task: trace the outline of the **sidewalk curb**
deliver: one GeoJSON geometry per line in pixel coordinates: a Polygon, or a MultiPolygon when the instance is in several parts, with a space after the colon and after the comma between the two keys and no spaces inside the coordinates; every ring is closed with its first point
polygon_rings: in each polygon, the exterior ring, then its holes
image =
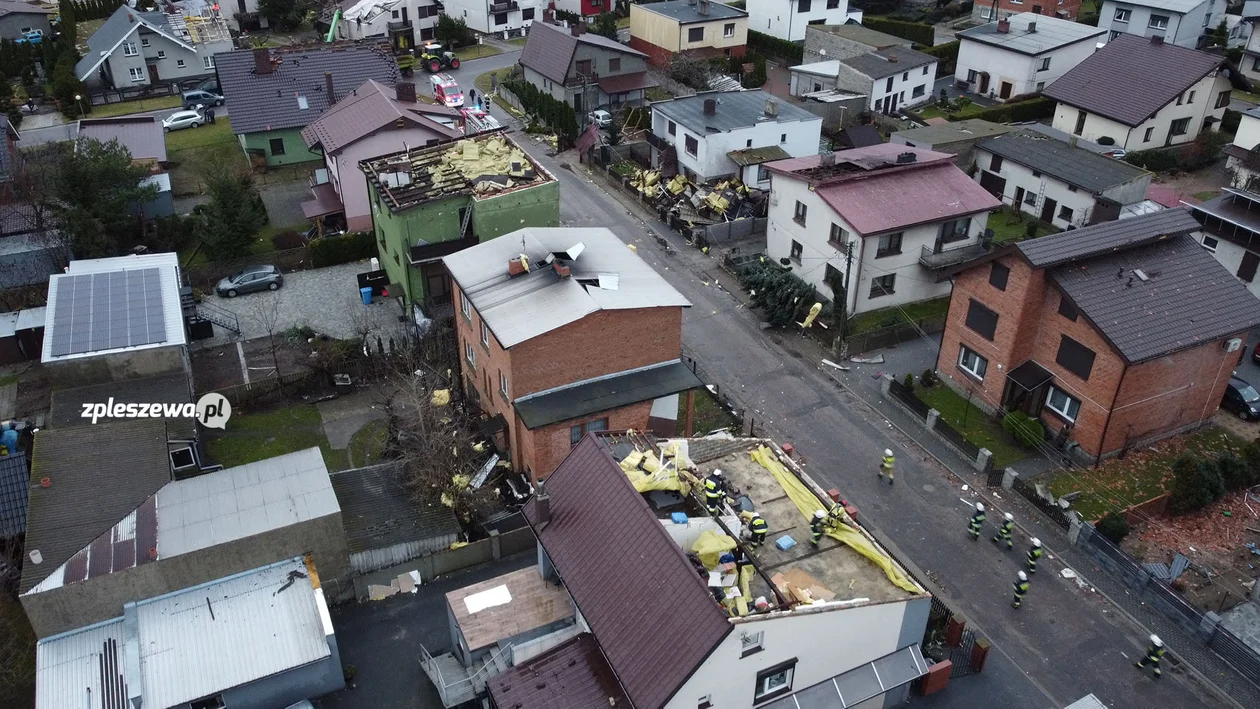
{"type": "MultiPolygon", "coordinates": [[[[925,446],[920,443],[918,439],[896,422],[881,414],[882,418],[896,430],[909,439],[922,451],[944,468],[954,477],[966,484],[993,510],[1000,510],[987,493],[987,485],[984,493],[974,480],[967,479],[925,446]]],[[[1183,656],[1178,656],[1181,667],[1187,668],[1192,675],[1223,700],[1239,709],[1248,709],[1223,690],[1183,656]]],[[[1105,599],[1115,612],[1121,614],[1137,627],[1142,629],[1149,634],[1151,630],[1116,602],[1111,596],[1094,585],[1090,584],[1096,594],[1105,599]]],[[[853,388],[819,364],[819,369],[847,392],[876,413],[880,413],[876,407],[853,388]]],[[[1056,559],[1066,568],[1072,570],[1081,580],[1086,580],[1085,576],[1067,562],[1063,554],[1055,552],[1043,543],[1043,547],[1056,555],[1056,559]]],[[[1023,524],[1016,522],[1014,526],[1028,536],[1032,536],[1023,524]]],[[[888,402],[895,406],[895,402],[888,402]]]]}

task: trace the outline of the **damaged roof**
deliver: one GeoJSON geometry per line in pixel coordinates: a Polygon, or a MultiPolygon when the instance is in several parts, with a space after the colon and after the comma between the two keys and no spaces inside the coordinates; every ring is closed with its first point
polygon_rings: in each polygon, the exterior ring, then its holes
{"type": "Polygon", "coordinates": [[[504,349],[577,321],[596,311],[659,307],[690,307],[689,301],[607,228],[526,228],[499,237],[442,258],[453,279],[504,349]],[[569,261],[570,277],[561,277],[545,261],[550,254],[571,250],[580,245],[580,255],[569,261]],[[532,270],[510,277],[508,262],[525,254],[532,270]]]}
{"type": "Polygon", "coordinates": [[[631,706],[594,637],[588,633],[584,633],[551,650],[513,667],[488,681],[488,689],[496,706],[505,708],[554,709],[591,709],[595,707],[614,707],[631,706]]]}
{"type": "Polygon", "coordinates": [[[582,44],[633,56],[646,57],[644,53],[621,44],[615,40],[588,32],[575,36],[570,31],[555,25],[544,22],[535,22],[530,27],[529,36],[521,53],[519,63],[523,66],[532,69],[551,81],[562,83],[568,78],[577,45],[582,44]]]}
{"type": "Polygon", "coordinates": [[[713,92],[652,103],[652,112],[658,112],[682,125],[694,133],[704,137],[712,132],[723,132],[756,126],[768,122],[786,123],[818,121],[821,126],[821,117],[761,90],[748,91],[739,90],[723,92],[713,92]],[[704,103],[709,100],[716,101],[715,113],[704,114],[704,103]],[[768,105],[773,105],[774,115],[766,114],[768,105]]]}
{"type": "Polygon", "coordinates": [[[439,137],[458,138],[462,135],[456,126],[439,123],[441,116],[455,121],[461,115],[454,109],[421,101],[399,101],[396,97],[396,90],[370,79],[302,129],[302,135],[308,148],[320,144],[326,154],[333,154],[364,137],[393,124],[400,128],[409,127],[427,130],[439,137]]]}

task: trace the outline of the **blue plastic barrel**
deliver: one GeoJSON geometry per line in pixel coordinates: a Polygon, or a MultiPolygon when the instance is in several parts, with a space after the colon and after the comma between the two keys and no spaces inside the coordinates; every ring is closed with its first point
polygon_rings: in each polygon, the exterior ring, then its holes
{"type": "Polygon", "coordinates": [[[373,296],[373,289],[370,287],[364,287],[360,289],[362,300],[365,305],[371,305],[373,296]]]}

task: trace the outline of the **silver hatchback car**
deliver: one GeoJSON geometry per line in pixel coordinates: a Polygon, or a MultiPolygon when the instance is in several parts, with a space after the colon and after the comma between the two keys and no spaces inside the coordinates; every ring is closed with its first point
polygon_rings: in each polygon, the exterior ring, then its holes
{"type": "Polygon", "coordinates": [[[261,265],[248,267],[218,282],[215,289],[217,295],[221,297],[233,298],[240,294],[266,290],[275,291],[283,285],[283,275],[275,265],[261,265]]]}

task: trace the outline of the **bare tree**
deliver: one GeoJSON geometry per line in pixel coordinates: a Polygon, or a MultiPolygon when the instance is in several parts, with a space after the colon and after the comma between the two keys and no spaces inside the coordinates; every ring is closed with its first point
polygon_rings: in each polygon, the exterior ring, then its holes
{"type": "Polygon", "coordinates": [[[277,380],[280,387],[283,388],[283,373],[280,366],[279,353],[284,345],[284,336],[281,326],[281,318],[282,290],[268,294],[261,294],[251,301],[246,311],[246,318],[254,323],[264,332],[273,366],[273,373],[277,380]]]}

